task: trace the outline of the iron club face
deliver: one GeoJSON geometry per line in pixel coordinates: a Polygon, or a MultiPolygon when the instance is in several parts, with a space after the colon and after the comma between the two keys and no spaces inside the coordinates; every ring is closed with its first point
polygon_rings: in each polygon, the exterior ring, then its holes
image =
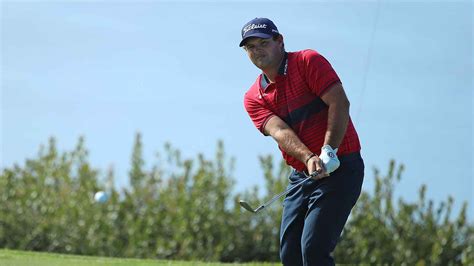
{"type": "Polygon", "coordinates": [[[239,202],[242,207],[248,211],[254,213],[256,213],[256,209],[255,211],[246,201],[240,200],[239,202]]]}

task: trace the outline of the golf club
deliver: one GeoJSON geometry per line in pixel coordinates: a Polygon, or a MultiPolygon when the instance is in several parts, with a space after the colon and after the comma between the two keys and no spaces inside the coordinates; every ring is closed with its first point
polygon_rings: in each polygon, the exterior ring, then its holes
{"type": "Polygon", "coordinates": [[[307,177],[292,187],[282,192],[275,196],[271,199],[258,207],[254,210],[246,201],[240,200],[239,202],[242,207],[248,211],[253,213],[257,213],[263,209],[268,206],[281,197],[288,194],[289,193],[310,179],[313,178],[319,174],[319,172],[317,171],[314,172],[308,176],[304,171],[303,173],[307,177]]]}

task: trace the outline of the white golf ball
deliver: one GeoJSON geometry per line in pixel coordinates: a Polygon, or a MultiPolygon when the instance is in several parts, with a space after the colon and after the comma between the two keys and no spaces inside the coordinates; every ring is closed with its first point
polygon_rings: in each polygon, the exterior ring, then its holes
{"type": "Polygon", "coordinates": [[[108,195],[103,191],[99,191],[97,192],[96,192],[94,196],[94,200],[99,203],[105,203],[108,199],[108,195]]]}

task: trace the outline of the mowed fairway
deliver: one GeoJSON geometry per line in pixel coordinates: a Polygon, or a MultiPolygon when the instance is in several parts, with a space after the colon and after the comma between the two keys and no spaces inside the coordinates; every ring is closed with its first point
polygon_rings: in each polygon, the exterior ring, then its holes
{"type": "Polygon", "coordinates": [[[193,265],[202,266],[207,265],[211,266],[226,265],[244,265],[248,266],[273,265],[279,265],[281,264],[261,263],[246,263],[242,264],[197,262],[197,261],[188,262],[182,261],[172,261],[143,259],[128,259],[114,258],[98,257],[84,256],[68,255],[40,252],[31,252],[11,250],[0,249],[0,265],[5,266],[74,266],[92,266],[96,265],[107,266],[117,265],[144,266],[160,265],[181,266],[189,266],[193,265]]]}

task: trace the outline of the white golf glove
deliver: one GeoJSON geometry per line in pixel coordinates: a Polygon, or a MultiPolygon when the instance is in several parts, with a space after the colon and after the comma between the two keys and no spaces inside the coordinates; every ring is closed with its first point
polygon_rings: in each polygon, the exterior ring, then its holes
{"type": "Polygon", "coordinates": [[[329,145],[324,145],[321,149],[321,153],[319,157],[322,161],[324,165],[327,174],[329,174],[336,170],[340,165],[340,162],[336,154],[338,149],[334,149],[329,145]]]}

